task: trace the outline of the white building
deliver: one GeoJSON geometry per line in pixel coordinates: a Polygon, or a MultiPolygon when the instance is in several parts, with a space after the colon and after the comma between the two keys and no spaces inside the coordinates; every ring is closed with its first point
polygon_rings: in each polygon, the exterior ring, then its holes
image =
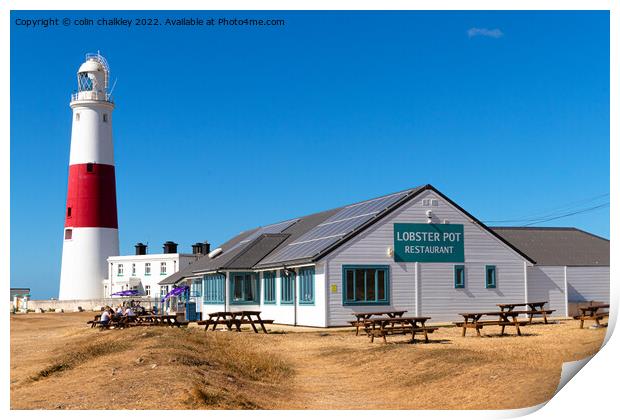
{"type": "Polygon", "coordinates": [[[164,252],[160,254],[146,254],[147,246],[139,242],[136,246],[136,255],[112,256],[107,259],[108,265],[108,277],[103,282],[104,298],[109,297],[114,293],[126,290],[137,290],[144,296],[157,299],[166,295],[171,288],[167,285],[160,286],[159,282],[180,270],[185,269],[202,255],[204,245],[208,246],[208,244],[194,244],[194,253],[177,253],[177,244],[169,241],[164,244],[164,252]]]}
{"type": "Polygon", "coordinates": [[[569,300],[596,300],[609,302],[609,241],[589,234],[546,240],[544,254],[536,250],[536,238],[527,238],[532,231],[543,236],[548,230],[521,230],[519,245],[509,240],[509,231],[489,228],[432,186],[426,185],[330,210],[242,232],[193,264],[162,281],[162,285],[190,284],[197,311],[204,320],[208,313],[220,311],[261,310],[263,319],[273,319],[276,323],[324,327],[348,325],[352,312],[406,310],[410,316],[431,316],[431,322],[462,320],[458,313],[477,311],[498,311],[498,303],[517,303],[544,300],[549,301],[548,308],[557,311],[552,315],[567,316],[569,300]],[[589,242],[583,250],[584,240],[596,241],[596,247],[589,242]],[[557,250],[567,247],[571,249],[567,254],[557,250]],[[539,265],[537,256],[543,258],[539,265]]]}

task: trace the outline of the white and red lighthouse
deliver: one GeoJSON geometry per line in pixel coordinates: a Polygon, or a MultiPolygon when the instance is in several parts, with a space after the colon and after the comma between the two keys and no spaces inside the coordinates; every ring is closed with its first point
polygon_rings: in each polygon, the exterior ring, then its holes
{"type": "Polygon", "coordinates": [[[77,74],[78,91],[72,95],[70,105],[73,111],[67,201],[65,211],[65,221],[59,299],[94,299],[103,297],[103,280],[108,274],[106,258],[119,254],[118,229],[112,133],[112,113],[114,106],[109,93],[109,68],[105,59],[99,54],[88,54],[85,61],[80,67],[77,74]]]}

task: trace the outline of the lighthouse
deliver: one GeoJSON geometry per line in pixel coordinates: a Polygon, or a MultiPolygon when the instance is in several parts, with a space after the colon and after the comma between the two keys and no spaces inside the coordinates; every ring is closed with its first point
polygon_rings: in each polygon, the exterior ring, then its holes
{"type": "Polygon", "coordinates": [[[112,130],[112,113],[114,106],[109,90],[109,67],[104,57],[98,53],[86,55],[86,60],[79,68],[77,75],[78,90],[71,96],[72,125],[67,198],[65,210],[65,219],[59,295],[59,300],[80,299],[95,299],[103,297],[103,281],[108,275],[106,259],[111,256],[119,255],[119,246],[112,130]]]}

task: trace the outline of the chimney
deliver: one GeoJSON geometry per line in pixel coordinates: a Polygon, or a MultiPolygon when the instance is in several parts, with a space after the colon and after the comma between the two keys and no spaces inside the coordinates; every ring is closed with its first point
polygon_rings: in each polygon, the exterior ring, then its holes
{"type": "Polygon", "coordinates": [[[135,245],[135,255],[146,255],[147,253],[147,245],[144,244],[140,242],[135,245]]]}
{"type": "Polygon", "coordinates": [[[192,253],[195,255],[203,255],[203,244],[201,243],[196,243],[192,245],[192,253]]]}
{"type": "Polygon", "coordinates": [[[203,243],[198,242],[193,245],[192,246],[192,253],[195,255],[207,255],[210,251],[210,243],[206,241],[203,243]]]}
{"type": "Polygon", "coordinates": [[[170,254],[177,253],[177,246],[179,245],[171,241],[167,241],[163,244],[163,248],[164,254],[170,254]]]}

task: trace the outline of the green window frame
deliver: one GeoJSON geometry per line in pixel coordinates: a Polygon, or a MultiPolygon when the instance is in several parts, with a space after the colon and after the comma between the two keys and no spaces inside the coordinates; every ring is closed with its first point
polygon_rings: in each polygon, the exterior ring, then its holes
{"type": "Polygon", "coordinates": [[[465,288],[465,266],[463,265],[455,265],[454,268],[454,288],[465,288]]]}
{"type": "Polygon", "coordinates": [[[343,305],[390,305],[390,273],[389,266],[383,265],[343,265],[342,270],[342,277],[343,305]]]}
{"type": "Polygon", "coordinates": [[[280,288],[281,294],[280,303],[284,305],[294,304],[294,293],[295,273],[290,271],[280,270],[280,288]]]}
{"type": "Polygon", "coordinates": [[[225,278],[223,274],[211,274],[203,276],[203,303],[208,304],[224,304],[225,284],[225,278]]]}
{"type": "Polygon", "coordinates": [[[276,304],[276,271],[264,271],[263,274],[263,304],[276,304]]]}
{"type": "Polygon", "coordinates": [[[230,296],[229,301],[231,305],[239,305],[260,304],[260,290],[259,277],[258,273],[250,272],[234,272],[230,274],[230,296]]]}
{"type": "Polygon", "coordinates": [[[492,265],[486,265],[485,268],[485,287],[488,288],[496,288],[496,266],[492,265]]]}
{"type": "Polygon", "coordinates": [[[191,284],[190,291],[190,297],[202,297],[202,287],[203,285],[201,280],[201,282],[197,282],[193,281],[191,284]]]}
{"type": "Polygon", "coordinates": [[[315,267],[305,267],[300,269],[299,274],[299,305],[311,305],[315,303],[315,267]]]}

